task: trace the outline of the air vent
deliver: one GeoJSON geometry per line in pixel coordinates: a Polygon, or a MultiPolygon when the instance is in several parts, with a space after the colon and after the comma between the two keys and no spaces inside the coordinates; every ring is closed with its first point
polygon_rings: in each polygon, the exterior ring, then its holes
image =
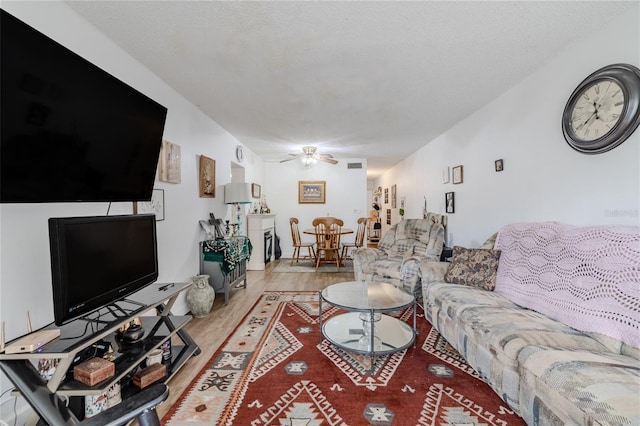
{"type": "Polygon", "coordinates": [[[348,169],[362,169],[362,163],[348,163],[347,166],[348,169]]]}

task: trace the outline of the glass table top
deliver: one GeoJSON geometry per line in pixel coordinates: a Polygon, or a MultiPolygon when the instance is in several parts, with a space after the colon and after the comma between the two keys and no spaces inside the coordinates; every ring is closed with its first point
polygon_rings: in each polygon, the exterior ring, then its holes
{"type": "Polygon", "coordinates": [[[332,284],[320,292],[321,298],[332,305],[341,308],[348,310],[369,310],[373,309],[377,312],[381,312],[390,311],[406,307],[414,303],[414,296],[399,288],[389,283],[355,281],[332,284]]]}

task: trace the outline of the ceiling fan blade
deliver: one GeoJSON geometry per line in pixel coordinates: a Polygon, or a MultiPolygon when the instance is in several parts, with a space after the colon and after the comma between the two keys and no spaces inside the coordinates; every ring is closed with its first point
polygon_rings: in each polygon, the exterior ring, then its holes
{"type": "Polygon", "coordinates": [[[325,162],[332,164],[338,164],[338,161],[333,159],[333,156],[330,154],[317,154],[315,157],[317,160],[325,162]]]}
{"type": "Polygon", "coordinates": [[[324,156],[322,156],[317,159],[320,161],[326,162],[332,164],[338,164],[338,161],[331,158],[328,158],[324,156]]]}
{"type": "Polygon", "coordinates": [[[287,162],[298,158],[301,157],[296,155],[294,156],[293,154],[289,154],[293,156],[290,158],[285,159],[280,161],[280,163],[287,162]]]}
{"type": "Polygon", "coordinates": [[[288,158],[280,161],[280,163],[286,162],[289,161],[302,157],[304,155],[298,154],[291,154],[291,153],[287,155],[290,155],[291,157],[292,158],[288,158]]]}
{"type": "Polygon", "coordinates": [[[330,154],[318,154],[319,157],[329,158],[333,158],[334,157],[330,154]]]}

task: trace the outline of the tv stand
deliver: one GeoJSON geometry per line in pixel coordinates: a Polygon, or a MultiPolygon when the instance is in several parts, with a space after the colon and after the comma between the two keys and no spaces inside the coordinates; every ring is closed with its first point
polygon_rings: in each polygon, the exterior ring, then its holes
{"type": "MultiPolygon", "coordinates": [[[[36,353],[0,354],[0,368],[43,420],[50,425],[73,425],[83,419],[83,413],[73,412],[66,403],[66,398],[103,394],[115,382],[120,382],[123,399],[141,390],[129,383],[129,379],[144,360],[149,351],[160,347],[166,340],[171,339],[171,359],[164,362],[167,367],[166,383],[179,370],[190,357],[199,354],[200,350],[183,327],[191,320],[192,316],[172,316],[171,309],[180,293],[190,288],[190,283],[175,283],[171,286],[155,283],[135,293],[128,299],[119,302],[117,314],[112,308],[102,308],[97,321],[86,318],[74,320],[60,327],[60,337],[41,347],[36,353]],[[79,362],[78,358],[86,354],[99,340],[110,343],[114,351],[115,375],[93,386],[86,385],[73,379],[73,367],[79,362]],[[145,330],[139,346],[129,348],[116,339],[120,328],[139,317],[145,330]],[[52,377],[47,381],[41,378],[36,367],[41,359],[57,360],[58,364],[52,377]],[[156,310],[157,316],[140,316],[152,309],[156,310]]],[[[56,328],[52,325],[45,328],[56,328]]]]}
{"type": "MultiPolygon", "coordinates": [[[[101,318],[102,314],[100,313],[104,310],[107,310],[112,318],[122,318],[131,316],[132,310],[128,311],[119,306],[117,301],[101,308],[97,311],[90,313],[89,314],[79,318],[76,320],[84,321],[88,323],[93,323],[108,324],[113,320],[102,320],[101,318]],[[96,318],[95,315],[99,315],[96,318]]],[[[125,299],[124,301],[131,303],[133,302],[125,299]]],[[[135,303],[137,306],[142,306],[136,303],[135,303]]]]}

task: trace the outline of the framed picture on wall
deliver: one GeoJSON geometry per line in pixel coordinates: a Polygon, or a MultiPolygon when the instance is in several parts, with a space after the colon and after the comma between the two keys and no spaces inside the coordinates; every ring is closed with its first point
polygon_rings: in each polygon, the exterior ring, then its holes
{"type": "Polygon", "coordinates": [[[201,154],[200,158],[199,185],[199,196],[202,198],[215,198],[215,160],[212,159],[202,155],[201,154]]]}
{"type": "Polygon", "coordinates": [[[299,204],[304,204],[308,203],[315,204],[324,204],[326,199],[326,181],[299,181],[299,187],[298,200],[299,204]]]}
{"type": "Polygon", "coordinates": [[[445,199],[446,213],[455,213],[455,207],[454,192],[447,192],[445,195],[445,199]]]}
{"type": "Polygon", "coordinates": [[[252,197],[255,198],[260,198],[261,196],[261,186],[258,184],[252,183],[252,197]]]}
{"type": "Polygon", "coordinates": [[[160,181],[177,184],[181,183],[181,150],[180,146],[165,140],[162,142],[158,164],[158,178],[160,181]]]}
{"type": "Polygon", "coordinates": [[[441,172],[441,180],[443,184],[449,183],[450,181],[450,171],[448,166],[446,167],[444,167],[441,172]]]}
{"type": "Polygon", "coordinates": [[[460,165],[459,166],[453,167],[452,172],[453,176],[452,179],[452,183],[455,184],[459,184],[463,183],[463,167],[464,166],[460,165]]]}
{"type": "Polygon", "coordinates": [[[152,197],[150,201],[139,201],[133,203],[133,214],[156,214],[156,221],[160,221],[164,220],[164,189],[154,189],[152,192],[152,197]]]}
{"type": "Polygon", "coordinates": [[[395,183],[391,188],[391,206],[392,208],[396,208],[397,204],[397,187],[395,183]]]}

